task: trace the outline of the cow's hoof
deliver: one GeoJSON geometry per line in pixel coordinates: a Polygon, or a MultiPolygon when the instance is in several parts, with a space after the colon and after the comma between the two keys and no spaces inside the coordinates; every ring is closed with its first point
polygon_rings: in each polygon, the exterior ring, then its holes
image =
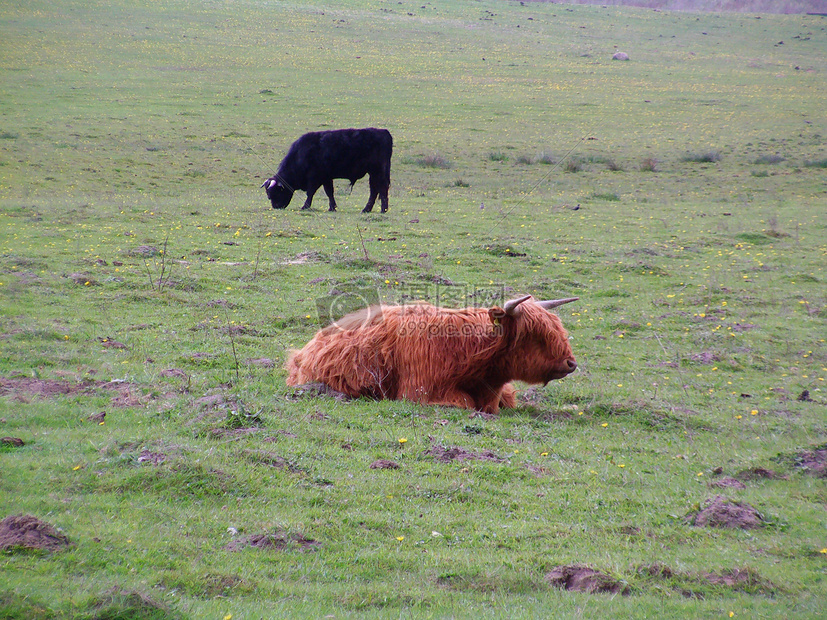
{"type": "Polygon", "coordinates": [[[329,210],[329,212],[335,212],[336,210],[336,208],[334,207],[330,207],[329,210]]]}

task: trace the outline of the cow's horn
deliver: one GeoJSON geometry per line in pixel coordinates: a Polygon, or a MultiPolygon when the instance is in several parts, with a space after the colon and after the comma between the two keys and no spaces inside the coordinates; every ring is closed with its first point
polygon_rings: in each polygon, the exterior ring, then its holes
{"type": "Polygon", "coordinates": [[[550,300],[538,301],[537,304],[547,310],[552,309],[567,303],[573,302],[579,300],[579,297],[574,297],[568,298],[554,300],[550,300]]]}
{"type": "Polygon", "coordinates": [[[518,306],[522,303],[531,298],[531,295],[527,295],[522,297],[506,301],[504,305],[504,310],[507,315],[511,315],[513,316],[518,306]]]}
{"type": "Polygon", "coordinates": [[[261,188],[263,188],[268,185],[269,181],[269,179],[262,183],[261,188]]]}

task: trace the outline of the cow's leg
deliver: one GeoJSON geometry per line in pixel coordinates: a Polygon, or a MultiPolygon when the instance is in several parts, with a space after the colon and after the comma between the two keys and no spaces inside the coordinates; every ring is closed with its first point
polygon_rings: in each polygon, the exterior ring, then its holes
{"type": "Polygon", "coordinates": [[[323,186],[329,200],[329,211],[336,211],[336,207],[337,207],[334,196],[334,188],[333,184],[332,179],[325,182],[323,186]]]}
{"type": "Polygon", "coordinates": [[[503,386],[499,396],[499,406],[506,408],[514,408],[516,405],[516,391],[511,383],[508,383],[503,386]]]}
{"type": "MultiPolygon", "coordinates": [[[[365,207],[362,212],[365,213],[372,212],[373,207],[375,203],[377,197],[379,193],[379,189],[378,185],[375,181],[373,175],[370,175],[369,180],[370,194],[369,199],[365,207]]],[[[385,210],[383,207],[383,213],[385,210]]]]}
{"type": "Polygon", "coordinates": [[[473,410],[475,407],[474,399],[466,392],[456,388],[443,390],[439,395],[426,393],[420,390],[411,395],[405,394],[401,397],[408,400],[412,400],[427,404],[447,406],[473,410]]]}
{"type": "Polygon", "coordinates": [[[313,197],[319,186],[317,185],[309,184],[307,191],[307,197],[305,202],[303,206],[302,205],[302,210],[306,210],[310,208],[312,204],[313,197]]]}
{"type": "Polygon", "coordinates": [[[383,180],[379,188],[379,195],[381,203],[381,209],[382,213],[388,212],[389,204],[388,196],[389,186],[389,180],[383,180]]]}

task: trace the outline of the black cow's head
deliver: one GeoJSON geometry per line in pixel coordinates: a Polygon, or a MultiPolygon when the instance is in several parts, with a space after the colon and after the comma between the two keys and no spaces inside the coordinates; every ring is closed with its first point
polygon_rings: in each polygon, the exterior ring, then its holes
{"type": "Polygon", "coordinates": [[[276,177],[271,177],[263,183],[261,187],[265,188],[268,196],[274,209],[283,209],[287,207],[291,200],[294,192],[276,177]]]}

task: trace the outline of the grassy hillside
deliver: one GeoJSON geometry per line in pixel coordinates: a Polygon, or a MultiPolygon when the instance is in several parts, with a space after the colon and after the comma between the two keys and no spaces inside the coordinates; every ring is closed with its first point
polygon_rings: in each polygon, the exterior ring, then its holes
{"type": "Polygon", "coordinates": [[[632,7],[671,11],[710,12],[774,13],[786,14],[822,13],[827,12],[827,2],[823,0],[604,0],[570,0],[565,4],[588,4],[595,5],[632,7]]]}
{"type": "Polygon", "coordinates": [[[0,437],[0,518],[29,514],[29,548],[17,538],[24,520],[0,523],[0,615],[11,618],[536,617],[820,617],[827,592],[825,506],[827,315],[825,203],[825,21],[815,16],[668,13],[628,8],[504,2],[145,2],[59,2],[0,6],[0,437]],[[423,299],[450,306],[482,305],[529,292],[542,298],[580,295],[580,302],[560,308],[580,369],[547,387],[520,386],[520,406],[490,420],[459,410],[400,402],[342,401],[285,386],[284,356],[316,332],[336,291],[392,303],[423,299]],[[307,130],[366,126],[387,127],[395,138],[389,213],[362,215],[368,182],[337,182],[339,212],[330,214],[320,193],[311,211],[300,211],[301,192],[286,211],[272,211],[260,185],[275,169],[292,141],[307,130]],[[574,592],[578,565],[603,576],[578,575],[600,593],[574,592]]]}

